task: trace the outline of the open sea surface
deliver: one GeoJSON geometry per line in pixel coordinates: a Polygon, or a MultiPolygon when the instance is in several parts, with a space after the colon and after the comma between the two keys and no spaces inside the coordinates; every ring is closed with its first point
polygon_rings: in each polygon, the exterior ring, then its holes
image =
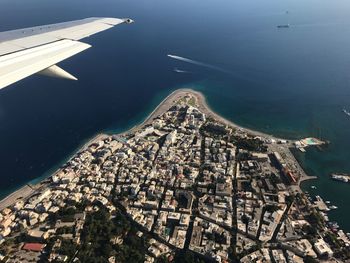
{"type": "Polygon", "coordinates": [[[78,77],[79,81],[70,81],[37,76],[33,76],[0,91],[0,198],[29,182],[34,182],[48,175],[60,166],[85,142],[97,133],[123,131],[142,121],[162,99],[175,89],[185,87],[193,88],[204,93],[210,106],[221,115],[243,126],[286,138],[298,138],[315,135],[332,143],[324,150],[310,149],[305,153],[297,153],[297,157],[309,175],[317,175],[319,179],[304,183],[303,188],[313,194],[318,194],[340,208],[330,213],[331,219],[337,221],[346,231],[350,233],[350,185],[329,180],[330,172],[350,172],[350,117],[341,112],[343,108],[350,109],[350,2],[345,0],[288,0],[284,1],[272,0],[235,0],[180,0],[176,1],[146,0],[133,1],[121,0],[63,0],[57,1],[35,0],[0,0],[0,31],[67,21],[95,16],[108,17],[129,17],[135,20],[135,24],[118,26],[83,40],[94,47],[61,63],[62,67],[78,77]],[[167,54],[183,57],[192,61],[169,58],[167,54]],[[278,29],[278,24],[290,24],[290,28],[278,29]]]}

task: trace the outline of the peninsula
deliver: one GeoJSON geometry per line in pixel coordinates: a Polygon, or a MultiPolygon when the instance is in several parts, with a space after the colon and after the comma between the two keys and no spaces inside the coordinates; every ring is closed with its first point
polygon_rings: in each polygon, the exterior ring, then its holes
{"type": "Polygon", "coordinates": [[[51,176],[37,185],[28,185],[9,196],[0,202],[0,261],[9,262],[229,262],[344,262],[350,257],[349,238],[335,223],[329,221],[327,215],[328,205],[319,197],[314,201],[302,192],[299,186],[301,181],[313,178],[307,175],[291,153],[290,148],[303,149],[309,145],[316,145],[324,143],[313,138],[296,141],[287,140],[244,128],[223,118],[210,109],[201,93],[188,89],[180,89],[167,96],[144,122],[121,134],[100,134],[83,146],[70,160],[51,176]]]}

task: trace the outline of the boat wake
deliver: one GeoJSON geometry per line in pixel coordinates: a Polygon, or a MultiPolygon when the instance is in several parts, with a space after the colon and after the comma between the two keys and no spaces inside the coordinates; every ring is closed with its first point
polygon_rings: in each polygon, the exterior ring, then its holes
{"type": "Polygon", "coordinates": [[[174,72],[181,73],[192,73],[192,72],[184,70],[178,69],[179,68],[174,68],[174,72]]]}
{"type": "Polygon", "coordinates": [[[192,64],[199,66],[208,68],[214,70],[230,74],[232,74],[233,73],[229,71],[219,67],[205,63],[198,61],[183,57],[175,55],[168,54],[167,56],[173,59],[181,61],[192,64]]]}
{"type": "Polygon", "coordinates": [[[309,23],[297,24],[293,24],[293,27],[320,27],[337,26],[346,26],[350,25],[349,23],[333,22],[335,23],[309,23]]]}
{"type": "MultiPolygon", "coordinates": [[[[249,77],[244,73],[244,71],[241,66],[239,69],[233,71],[229,70],[213,65],[199,61],[193,60],[188,58],[175,55],[171,54],[166,54],[169,58],[187,63],[210,69],[214,71],[226,74],[243,81],[253,83],[260,86],[263,84],[267,86],[275,85],[262,80],[260,76],[264,74],[264,72],[259,71],[255,69],[248,69],[249,73],[249,77]],[[252,71],[259,73],[259,74],[258,78],[252,77],[252,71]],[[259,81],[255,80],[259,78],[259,81]]],[[[181,70],[176,68],[173,70],[178,73],[195,73],[193,72],[188,71],[186,72],[182,72],[185,70],[181,70]]],[[[197,73],[199,72],[194,72],[197,73]]]]}

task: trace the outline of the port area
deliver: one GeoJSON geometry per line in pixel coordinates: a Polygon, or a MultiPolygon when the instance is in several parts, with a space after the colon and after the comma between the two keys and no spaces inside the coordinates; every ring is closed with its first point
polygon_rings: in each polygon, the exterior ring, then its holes
{"type": "MultiPolygon", "coordinates": [[[[318,195],[314,198],[308,197],[310,201],[311,202],[312,202],[314,207],[318,209],[319,211],[326,212],[333,210],[338,209],[338,207],[334,205],[331,204],[330,201],[325,201],[318,195]]],[[[330,221],[329,220],[327,215],[326,221],[330,221]]],[[[326,215],[325,213],[324,215],[326,215]]]]}
{"type": "Polygon", "coordinates": [[[328,211],[330,210],[327,205],[320,196],[316,196],[316,200],[314,202],[314,206],[318,208],[321,211],[328,211]]]}
{"type": "Polygon", "coordinates": [[[295,147],[301,151],[301,152],[305,152],[306,151],[305,148],[312,146],[319,146],[326,145],[330,142],[326,141],[323,141],[317,138],[312,137],[308,137],[303,139],[295,141],[294,143],[295,147]]]}

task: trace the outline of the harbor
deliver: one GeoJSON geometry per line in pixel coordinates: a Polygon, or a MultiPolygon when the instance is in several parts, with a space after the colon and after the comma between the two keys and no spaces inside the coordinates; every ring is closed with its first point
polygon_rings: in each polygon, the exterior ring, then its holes
{"type": "Polygon", "coordinates": [[[350,237],[350,233],[345,233],[341,230],[339,225],[338,222],[330,220],[328,213],[337,209],[338,209],[338,207],[327,200],[323,200],[322,196],[316,195],[313,199],[308,192],[305,192],[305,194],[309,200],[309,201],[313,203],[313,206],[317,209],[324,219],[328,227],[335,233],[348,237],[350,237]]]}
{"type": "Polygon", "coordinates": [[[313,200],[314,205],[317,209],[321,211],[326,212],[333,210],[338,209],[338,207],[334,205],[333,204],[332,206],[330,201],[325,201],[320,197],[322,196],[317,195],[315,198],[314,202],[313,200]]]}

